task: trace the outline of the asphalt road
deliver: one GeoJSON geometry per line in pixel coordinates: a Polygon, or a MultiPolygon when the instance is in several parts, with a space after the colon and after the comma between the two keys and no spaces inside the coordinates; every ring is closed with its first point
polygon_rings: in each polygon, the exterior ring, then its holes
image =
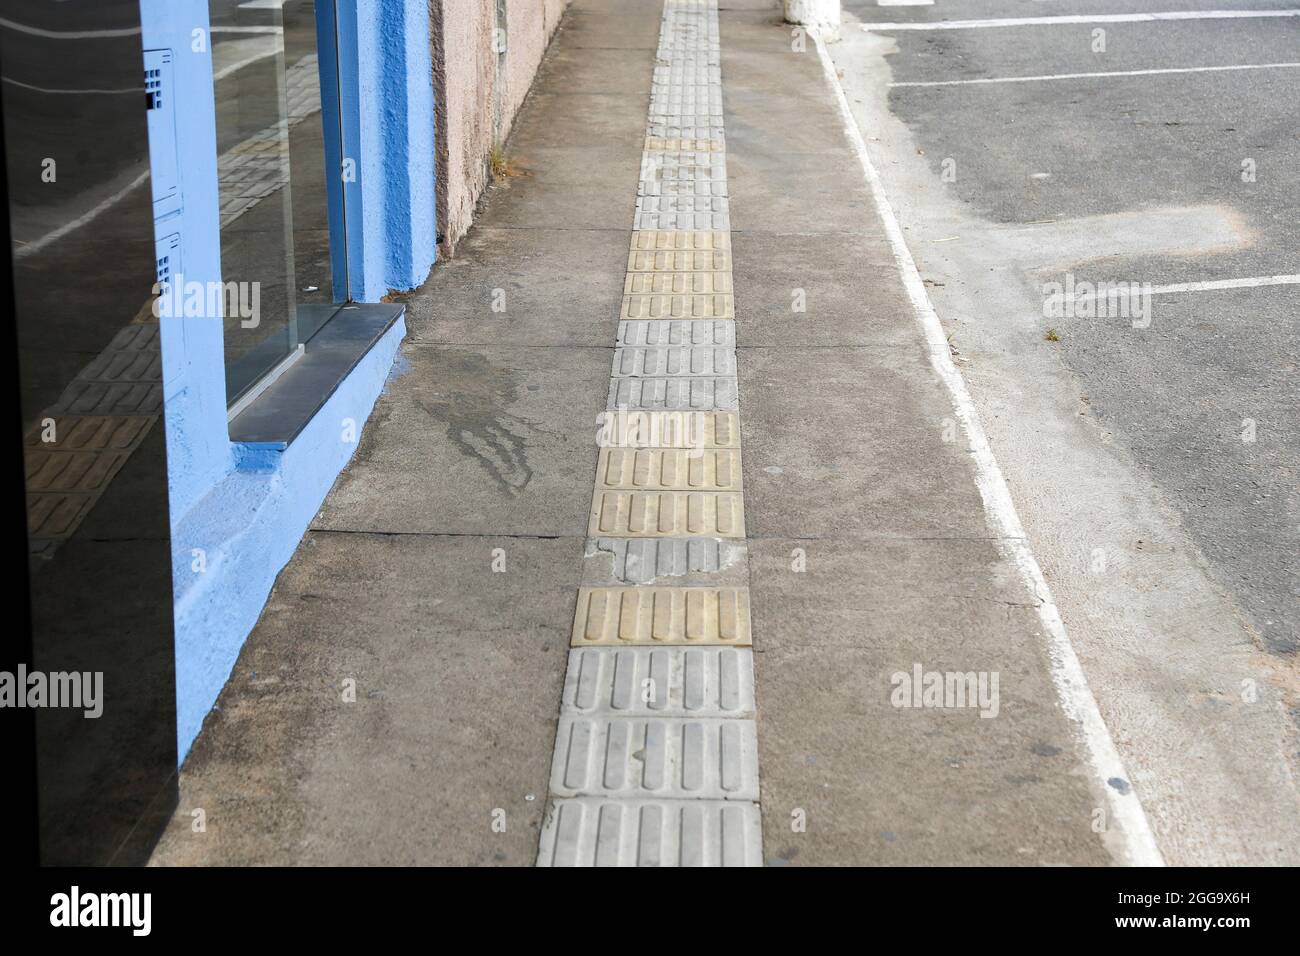
{"type": "MultiPolygon", "coordinates": [[[[858,24],[1221,10],[1300,10],[1295,0],[1152,0],[1143,4],[1113,0],[938,0],[931,6],[883,7],[861,0],[845,4],[843,40],[831,46],[844,86],[978,404],[1113,733],[1130,762],[1150,774],[1148,809],[1173,861],[1223,861],[1233,856],[1204,851],[1235,825],[1228,814],[1181,845],[1169,834],[1196,830],[1188,815],[1227,809],[1234,775],[1259,777],[1261,799],[1278,798],[1279,820],[1293,807],[1296,748],[1296,641],[1300,631],[1300,423],[1296,367],[1300,364],[1300,192],[1300,16],[863,31],[858,24]],[[1045,283],[1072,281],[1150,283],[1150,327],[1135,328],[1130,316],[1046,316],[1045,283]],[[1205,702],[1230,701],[1263,670],[1276,689],[1275,719],[1226,728],[1205,702]],[[1160,286],[1258,279],[1290,275],[1285,284],[1160,293],[1160,286]],[[1204,773],[1205,804],[1158,778],[1204,773]],[[1226,752],[1259,748],[1251,768],[1231,767],[1226,752]],[[1178,757],[1178,747],[1217,755],[1202,766],[1178,757]],[[1078,73],[1187,70],[1096,78],[1078,73]],[[1186,665],[1176,680],[1151,675],[1186,665]]],[[[1259,837],[1239,834],[1244,857],[1258,859],[1259,837]]]]}
{"type": "MultiPolygon", "coordinates": [[[[952,193],[995,223],[1029,223],[1157,209],[1219,209],[1235,234],[1227,247],[1201,251],[1194,237],[1159,254],[1127,254],[1122,239],[1069,266],[1077,281],[1126,281],[1164,285],[1300,273],[1300,123],[1300,68],[893,89],[890,107],[914,132],[937,176],[948,157],[956,161],[952,193]],[[1243,160],[1254,162],[1255,181],[1243,181],[1243,160]]],[[[1300,499],[1297,495],[1297,464],[1300,460],[1297,367],[1300,362],[1300,285],[1155,295],[1150,329],[1136,330],[1125,320],[1075,318],[1057,323],[1061,358],[1079,379],[1094,411],[1168,495],[1217,578],[1249,615],[1269,650],[1294,653],[1300,633],[1300,499]],[[1242,441],[1246,418],[1254,421],[1255,442],[1242,441]]],[[[891,59],[894,83],[1291,62],[1300,61],[1300,17],[893,32],[900,52],[891,59]],[[1092,30],[1105,29],[1105,52],[1093,52],[1092,30]]],[[[1296,3],[1114,2],[939,2],[931,6],[898,8],[855,2],[847,7],[863,21],[914,21],[1216,9],[1298,9],[1296,3]]],[[[1030,281],[1051,280],[1050,270],[1036,270],[1030,281]]],[[[1199,221],[1189,213],[1189,233],[1199,221]]]]}

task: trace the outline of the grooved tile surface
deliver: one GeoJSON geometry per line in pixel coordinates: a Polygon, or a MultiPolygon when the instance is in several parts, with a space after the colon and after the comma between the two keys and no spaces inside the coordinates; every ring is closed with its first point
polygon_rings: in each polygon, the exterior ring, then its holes
{"type": "Polygon", "coordinates": [[[638,212],[634,220],[634,229],[659,229],[684,230],[707,229],[729,229],[729,215],[725,212],[668,211],[670,212],[638,212]]]}
{"type": "Polygon", "coordinates": [[[598,416],[598,444],[602,447],[644,448],[651,447],[696,449],[739,446],[739,425],[737,413],[729,411],[700,411],[682,410],[662,411],[640,410],[607,410],[598,416]]]}
{"type": "Polygon", "coordinates": [[[607,797],[742,800],[758,800],[757,739],[753,720],[724,720],[705,718],[634,718],[560,716],[550,790],[557,796],[603,796],[607,797]]]}
{"type": "Polygon", "coordinates": [[[729,231],[682,232],[649,230],[640,230],[632,232],[631,245],[632,251],[706,251],[723,250],[730,251],[731,247],[729,231]]]}
{"type": "Polygon", "coordinates": [[[648,537],[690,535],[741,538],[745,536],[741,494],[725,492],[638,491],[616,491],[597,489],[594,495],[587,534],[592,537],[609,536],[648,537]]]}
{"type": "Polygon", "coordinates": [[[625,278],[625,294],[731,294],[733,290],[730,271],[670,272],[628,273],[625,278]]]}
{"type": "Polygon", "coordinates": [[[657,716],[753,718],[755,712],[752,651],[739,647],[632,647],[615,649],[575,648],[570,651],[562,704],[562,713],[577,716],[657,716]]]}
{"type": "Polygon", "coordinates": [[[607,399],[607,407],[616,410],[662,409],[669,410],[735,410],[737,406],[737,385],[735,377],[711,377],[696,376],[669,378],[612,378],[607,399]]]}
{"type": "Polygon", "coordinates": [[[709,195],[697,196],[693,192],[682,195],[653,195],[637,197],[635,211],[641,214],[686,213],[707,213],[724,214],[729,211],[728,199],[709,195]]]}
{"type": "Polygon", "coordinates": [[[42,441],[43,428],[39,425],[33,427],[25,438],[28,447],[60,452],[102,450],[134,450],[157,419],[151,416],[79,416],[65,415],[55,419],[51,442],[42,441]]]}
{"type": "Polygon", "coordinates": [[[712,175],[674,175],[649,181],[641,180],[638,185],[638,196],[668,196],[727,197],[728,191],[726,180],[712,175]]]}
{"type": "Polygon", "coordinates": [[[666,587],[585,588],[579,590],[571,644],[576,647],[671,644],[716,644],[747,647],[751,642],[749,595],[747,588],[666,587]]]}
{"type": "Polygon", "coordinates": [[[702,115],[721,116],[723,112],[721,90],[707,85],[692,86],[663,84],[658,86],[651,98],[649,112],[651,118],[662,115],[667,116],[702,115]]]}
{"type": "Polygon", "coordinates": [[[734,300],[731,294],[631,294],[624,297],[621,319],[703,319],[734,318],[734,300]]]}
{"type": "Polygon", "coordinates": [[[27,487],[29,494],[48,492],[68,493],[75,492],[100,492],[124,464],[128,453],[98,449],[55,452],[32,449],[26,457],[27,487]]]}
{"type": "MultiPolygon", "coordinates": [[[[647,128],[649,135],[656,138],[685,140],[689,139],[706,140],[719,145],[725,139],[721,124],[695,123],[692,117],[682,117],[683,122],[670,122],[651,123],[647,128]]],[[[705,121],[711,117],[704,117],[705,121]]]]}
{"type": "Polygon", "coordinates": [[[626,867],[725,866],[762,866],[761,817],[756,804],[738,801],[676,800],[607,800],[596,798],[572,798],[555,800],[542,826],[538,866],[626,867]]]}
{"type": "Polygon", "coordinates": [[[731,260],[729,252],[725,250],[671,250],[647,251],[635,249],[629,253],[628,273],[659,272],[682,272],[725,271],[731,269],[731,260]]]}
{"type": "Polygon", "coordinates": [[[615,350],[612,372],[612,377],[634,377],[735,376],[736,370],[734,350],[730,347],[684,346],[655,346],[621,347],[615,350]]]}
{"type": "Polygon", "coordinates": [[[743,540],[700,537],[684,538],[602,538],[588,539],[584,556],[583,583],[591,586],[657,584],[687,586],[696,583],[714,586],[743,586],[747,580],[746,544],[743,540]]]}
{"type": "Polygon", "coordinates": [[[735,323],[728,320],[626,320],[620,322],[616,344],[622,347],[632,346],[653,347],[677,346],[704,347],[711,346],[733,348],[735,344],[735,323]]]}
{"type": "Polygon", "coordinates": [[[663,151],[668,152],[691,151],[700,152],[725,149],[722,142],[699,138],[690,138],[647,136],[644,147],[648,151],[663,151]]]}
{"type": "Polygon", "coordinates": [[[598,488],[634,490],[675,490],[737,492],[741,490],[740,449],[711,449],[698,451],[683,449],[602,449],[599,457],[597,481],[598,488]]]}

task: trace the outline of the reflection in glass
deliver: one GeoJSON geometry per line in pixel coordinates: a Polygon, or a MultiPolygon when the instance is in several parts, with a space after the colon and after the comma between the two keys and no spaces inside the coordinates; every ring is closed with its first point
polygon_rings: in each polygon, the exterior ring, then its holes
{"type": "Polygon", "coordinates": [[[325,164],[314,0],[286,0],[283,5],[232,0],[210,0],[216,104],[223,282],[257,283],[257,316],[227,315],[224,328],[228,401],[232,404],[294,353],[337,309],[333,302],[325,188],[325,164]]]}
{"type": "MultiPolygon", "coordinates": [[[[10,366],[19,380],[7,382],[21,409],[26,542],[10,542],[10,652],[0,671],[47,675],[48,685],[95,696],[93,707],[46,706],[5,713],[7,722],[25,721],[34,742],[40,859],[47,865],[142,864],[176,801],[175,657],[167,467],[159,329],[150,291],[167,258],[155,244],[153,188],[163,176],[151,175],[149,132],[158,103],[169,103],[169,51],[142,50],[139,0],[69,0],[56,4],[0,0],[0,84],[13,287],[10,366]],[[30,610],[30,654],[17,646],[30,610]]],[[[17,795],[32,769],[21,752],[8,753],[6,786],[17,795]]],[[[27,825],[10,827],[25,839],[27,825]]]]}

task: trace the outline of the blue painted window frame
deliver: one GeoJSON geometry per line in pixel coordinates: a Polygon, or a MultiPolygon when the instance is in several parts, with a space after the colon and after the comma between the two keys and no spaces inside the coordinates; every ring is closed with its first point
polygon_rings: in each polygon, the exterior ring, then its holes
{"type": "Polygon", "coordinates": [[[353,301],[356,290],[364,288],[362,269],[361,189],[359,160],[361,147],[358,38],[356,5],[327,0],[316,5],[324,151],[334,301],[353,301]]]}

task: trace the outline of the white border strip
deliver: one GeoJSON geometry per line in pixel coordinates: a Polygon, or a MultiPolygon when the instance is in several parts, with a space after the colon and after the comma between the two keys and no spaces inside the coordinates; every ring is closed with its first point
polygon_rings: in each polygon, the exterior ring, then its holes
{"type": "Polygon", "coordinates": [[[1060,80],[1200,73],[1274,69],[1300,68],[1300,62],[1281,62],[1277,63],[1233,65],[1176,68],[1161,68],[1126,71],[1111,71],[1006,77],[977,78],[930,81],[902,81],[889,83],[889,88],[914,87],[932,87],[1031,82],[1060,80]]]}
{"type": "Polygon", "coordinates": [[[979,19],[920,22],[865,22],[860,24],[864,31],[899,31],[976,29],[1027,26],[1197,20],[1279,18],[1300,16],[1300,10],[1262,10],[1222,11],[1181,11],[1135,14],[1068,15],[1016,18],[979,19]]]}
{"type": "Polygon", "coordinates": [[[1008,488],[985,435],[974,404],[952,359],[946,336],[911,255],[880,178],[872,162],[821,35],[812,31],[826,79],[834,93],[846,134],[861,165],[915,313],[929,347],[931,364],[948,390],[956,414],[968,438],[987,518],[1005,555],[1015,563],[1023,581],[1039,599],[1038,613],[1046,634],[1053,680],[1065,715],[1078,724],[1081,739],[1106,799],[1109,822],[1118,829],[1127,865],[1163,866],[1164,862],[1139,799],[1098,708],[1043,575],[1027,541],[1008,488]],[[1109,783],[1117,778],[1128,783],[1122,793],[1109,783]]]}
{"type": "MultiPolygon", "coordinates": [[[[1150,296],[1165,294],[1171,294],[1291,285],[1300,284],[1300,274],[1270,276],[1156,285],[1143,287],[1139,283],[1123,287],[1130,291],[1121,294],[1135,295],[1140,294],[1150,296]]],[[[1102,291],[1077,292],[1071,299],[1076,302],[1109,297],[1116,294],[1115,290],[1108,288],[1102,291]]]]}
{"type": "Polygon", "coordinates": [[[1194,282],[1152,286],[1144,291],[1152,295],[1174,293],[1194,292],[1300,284],[1300,274],[1270,276],[1194,282]]]}

